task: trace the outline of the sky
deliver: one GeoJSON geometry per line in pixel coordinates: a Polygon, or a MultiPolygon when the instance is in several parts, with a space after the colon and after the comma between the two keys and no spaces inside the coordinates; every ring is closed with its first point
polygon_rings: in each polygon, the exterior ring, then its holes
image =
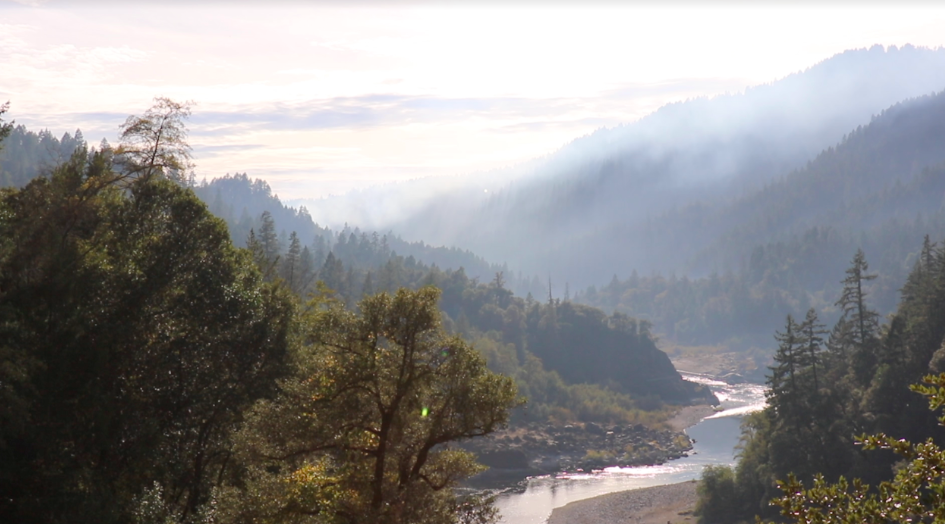
{"type": "Polygon", "coordinates": [[[452,176],[512,165],[548,153],[596,129],[635,121],[667,103],[740,91],[807,68],[844,50],[879,45],[945,47],[945,9],[925,2],[897,8],[889,4],[837,4],[830,6],[743,3],[598,3],[558,2],[543,7],[535,3],[412,3],[190,2],[0,0],[0,101],[11,102],[4,119],[59,135],[80,128],[88,142],[116,141],[120,124],[130,115],[143,113],[157,96],[194,103],[188,125],[198,181],[238,172],[264,179],[285,199],[317,198],[367,186],[429,176],[452,176]]]}

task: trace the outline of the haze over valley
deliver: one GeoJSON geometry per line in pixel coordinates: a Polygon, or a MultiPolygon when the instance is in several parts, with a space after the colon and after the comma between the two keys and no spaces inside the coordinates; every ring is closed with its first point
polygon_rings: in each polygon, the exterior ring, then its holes
{"type": "Polygon", "coordinates": [[[945,393],[945,12],[937,7],[553,5],[302,4],[131,3],[0,0],[0,372],[0,522],[357,524],[543,524],[563,521],[726,524],[778,518],[801,522],[908,522],[941,518],[945,435],[937,410],[945,393]]]}

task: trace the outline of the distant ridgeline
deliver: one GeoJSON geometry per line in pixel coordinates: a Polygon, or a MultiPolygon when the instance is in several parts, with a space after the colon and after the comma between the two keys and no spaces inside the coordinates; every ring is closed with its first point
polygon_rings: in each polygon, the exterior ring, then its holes
{"type": "Polygon", "coordinates": [[[724,260],[726,265],[744,267],[739,273],[714,274],[702,279],[632,275],[623,281],[615,277],[606,287],[591,287],[577,295],[574,300],[652,320],[657,331],[684,343],[715,343],[742,336],[742,343],[765,343],[788,311],[801,316],[811,306],[832,322],[840,316],[833,303],[841,285],[836,275],[841,274],[851,253],[860,248],[869,254],[879,278],[867,284],[878,311],[884,314],[894,311],[899,290],[915,262],[924,237],[945,238],[945,92],[902,102],[877,115],[868,125],[856,128],[834,147],[825,150],[805,166],[725,205],[712,208],[696,205],[684,208],[649,227],[654,244],[682,239],[684,231],[716,232],[717,240],[698,255],[703,261],[724,260]]]}
{"type": "MultiPolygon", "coordinates": [[[[515,415],[519,420],[578,420],[621,423],[649,423],[666,416],[660,409],[663,402],[680,403],[713,399],[707,388],[682,380],[665,353],[656,348],[649,323],[619,313],[609,316],[597,309],[553,298],[544,303],[514,296],[505,267],[492,265],[468,251],[432,247],[421,242],[409,243],[393,236],[362,232],[347,227],[338,233],[315,224],[305,209],[295,210],[284,205],[265,182],[240,175],[222,177],[192,188],[214,214],[226,220],[234,243],[250,247],[269,280],[280,278],[300,297],[321,291],[316,283],[321,280],[332,295],[353,307],[363,296],[382,291],[433,284],[444,290],[440,302],[447,328],[471,340],[487,357],[490,367],[515,377],[521,393],[529,399],[528,409],[515,415]],[[468,276],[466,268],[492,277],[486,284],[468,276]]],[[[0,158],[0,173],[22,185],[57,163],[58,156],[67,157],[84,143],[67,135],[60,141],[46,132],[35,134],[18,127],[16,140],[5,142],[0,158]]],[[[542,289],[536,279],[525,283],[542,289]]]]}
{"type": "Polygon", "coordinates": [[[3,142],[3,148],[0,148],[0,187],[21,187],[41,173],[49,173],[55,167],[69,159],[74,151],[80,147],[87,147],[81,132],[77,129],[74,136],[66,133],[59,140],[46,129],[37,133],[29,131],[21,125],[13,128],[12,132],[3,142]]]}
{"type": "Polygon", "coordinates": [[[227,222],[235,245],[244,246],[251,230],[258,233],[263,226],[262,214],[266,211],[279,227],[277,231],[279,245],[287,249],[291,241],[287,232],[295,232],[304,247],[308,247],[318,265],[322,264],[330,251],[346,264],[367,265],[379,265],[384,263],[391,252],[442,268],[464,268],[471,278],[488,279],[498,272],[503,272],[511,288],[517,291],[530,290],[537,292],[547,289],[535,278],[528,279],[511,274],[507,265],[492,264],[468,250],[432,246],[421,242],[407,242],[391,233],[363,232],[358,228],[345,227],[339,232],[315,223],[304,205],[298,209],[286,206],[263,180],[250,180],[247,174],[238,174],[221,177],[193,188],[197,195],[208,204],[210,211],[227,222]]]}
{"type": "MultiPolygon", "coordinates": [[[[842,272],[850,253],[860,248],[869,253],[878,278],[867,284],[876,308],[882,315],[894,311],[897,293],[913,264],[923,237],[945,238],[945,96],[942,92],[903,101],[879,113],[867,124],[853,128],[841,140],[786,175],[761,177],[756,185],[728,186],[731,191],[660,213],[644,223],[629,225],[617,221],[573,240],[565,256],[553,251],[565,237],[538,245],[522,240],[517,251],[541,251],[550,266],[577,255],[568,265],[574,281],[597,282],[576,292],[562,292],[560,298],[649,321],[654,333],[679,344],[724,344],[736,348],[770,348],[770,333],[780,325],[784,312],[800,315],[812,307],[829,323],[840,315],[832,300],[840,288],[836,275],[842,272]],[[680,274],[638,273],[628,266],[619,274],[603,273],[602,261],[623,260],[628,245],[644,238],[642,253],[670,261],[689,260],[680,274]],[[706,271],[724,266],[738,270],[706,271]]],[[[351,299],[359,297],[369,272],[372,287],[386,282],[380,273],[395,274],[398,259],[410,267],[464,268],[468,279],[486,281],[502,271],[506,286],[519,295],[548,296],[547,283],[491,263],[471,251],[406,241],[391,232],[380,234],[347,227],[340,232],[316,225],[306,208],[294,209],[282,204],[266,183],[237,173],[193,188],[216,215],[227,221],[234,243],[244,245],[251,229],[259,236],[263,228],[263,212],[268,212],[275,237],[271,251],[281,253],[290,251],[294,231],[308,279],[325,267],[332,253],[333,288],[351,299]]],[[[34,133],[17,126],[0,153],[0,183],[18,186],[65,157],[83,141],[80,132],[57,139],[47,132],[34,133]]],[[[491,200],[495,213],[502,214],[511,192],[491,200]]],[[[547,191],[567,191],[570,186],[549,180],[547,191]]],[[[599,209],[584,208],[589,219],[598,220],[599,209]]],[[[594,173],[573,180],[593,185],[594,173]]],[[[504,243],[507,231],[493,238],[504,243]]],[[[555,280],[558,289],[568,281],[555,280]]]]}
{"type": "MultiPolygon", "coordinates": [[[[375,226],[432,243],[465,247],[489,260],[502,260],[522,272],[550,275],[559,286],[570,281],[572,290],[604,285],[613,273],[626,279],[635,268],[642,276],[657,272],[698,277],[743,269],[757,245],[787,240],[805,230],[789,231],[779,238],[742,236],[737,227],[762,228],[779,225],[781,209],[796,218],[817,219],[794,199],[752,210],[738,206],[744,199],[752,203],[768,183],[781,187],[781,177],[800,168],[893,104],[945,90],[945,49],[876,47],[842,52],[809,68],[773,82],[746,88],[744,92],[692,99],[666,105],[639,120],[588,134],[504,177],[485,173],[470,176],[467,184],[412,207],[414,213],[375,226]],[[494,180],[488,191],[470,191],[484,175],[494,180]],[[734,242],[719,246],[716,242],[731,236],[734,242]]],[[[945,161],[939,128],[927,125],[924,130],[939,133],[916,138],[908,149],[888,160],[900,166],[904,156],[914,157],[895,176],[905,182],[924,167],[945,161]]],[[[829,184],[811,189],[828,193],[835,210],[854,204],[854,194],[835,193],[829,184]]],[[[396,191],[370,195],[384,207],[396,207],[396,191]]],[[[855,235],[874,224],[856,222],[851,233],[855,235]]],[[[879,186],[868,186],[870,192],[880,191],[893,178],[882,178],[879,186]]],[[[854,171],[841,176],[858,184],[854,171]]],[[[928,99],[902,106],[933,104],[928,99]]],[[[900,126],[892,116],[884,126],[900,126]]],[[[926,123],[942,120],[930,113],[926,123]]],[[[850,250],[839,249],[843,260],[850,250]]],[[[881,265],[879,253],[872,258],[881,265]]]]}
{"type": "Polygon", "coordinates": [[[243,230],[260,266],[271,270],[267,278],[282,278],[292,290],[303,296],[317,290],[316,282],[321,280],[333,295],[352,306],[365,294],[434,284],[443,291],[440,303],[448,329],[461,334],[483,352],[493,369],[515,377],[523,394],[529,399],[529,409],[517,417],[640,422],[655,420],[659,415],[647,414],[665,401],[680,403],[713,399],[707,389],[682,380],[665,353],[656,348],[649,323],[618,313],[608,316],[598,309],[553,298],[542,304],[529,293],[526,298],[515,297],[503,267],[488,264],[468,251],[433,247],[420,243],[408,243],[396,237],[347,228],[337,233],[314,224],[304,207],[297,211],[282,204],[265,182],[240,175],[223,177],[193,189],[208,203],[211,211],[227,220],[232,232],[243,230]],[[305,246],[295,230],[286,236],[277,216],[315,241],[305,246]],[[467,275],[466,264],[483,273],[491,270],[493,277],[488,283],[467,275]],[[234,209],[242,209],[234,224],[234,209]]]}
{"type": "Polygon", "coordinates": [[[831,301],[850,253],[863,247],[880,276],[870,287],[880,313],[892,312],[900,288],[924,235],[943,238],[942,189],[945,135],[942,91],[945,87],[945,49],[875,47],[844,52],[782,79],[736,93],[669,104],[635,122],[596,131],[514,170],[475,174],[423,202],[415,202],[424,185],[422,180],[330,200],[333,205],[312,212],[317,217],[327,209],[362,208],[373,202],[377,208],[412,209],[412,214],[377,221],[375,228],[435,244],[457,246],[531,275],[551,275],[558,296],[568,282],[574,301],[650,320],[656,334],[680,344],[725,344],[770,349],[770,333],[779,326],[784,310],[800,315],[813,306],[827,322],[838,317],[831,301]]]}

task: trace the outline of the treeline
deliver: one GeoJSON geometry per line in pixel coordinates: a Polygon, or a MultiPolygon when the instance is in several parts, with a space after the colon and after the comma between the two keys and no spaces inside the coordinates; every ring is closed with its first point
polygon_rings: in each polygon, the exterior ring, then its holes
{"type": "Polygon", "coordinates": [[[5,147],[0,150],[0,187],[21,187],[37,176],[42,171],[49,172],[60,164],[70,159],[76,149],[88,147],[80,130],[76,130],[75,134],[64,133],[60,140],[46,130],[35,132],[29,131],[22,125],[10,126],[8,135],[3,141],[5,147]]]}
{"type": "Polygon", "coordinates": [[[488,284],[467,277],[462,269],[444,271],[388,251],[382,240],[334,243],[319,267],[293,231],[283,248],[272,216],[263,212],[259,232],[251,229],[245,250],[232,245],[225,222],[213,216],[188,186],[186,144],[158,135],[186,115],[187,106],[158,98],[154,109],[126,121],[117,147],[76,148],[69,160],[21,187],[0,191],[0,522],[202,523],[221,522],[493,523],[497,515],[489,500],[456,492],[457,483],[482,470],[470,454],[450,445],[506,426],[523,393],[531,400],[516,416],[526,420],[659,422],[668,414],[664,401],[686,402],[707,391],[682,380],[652,341],[647,323],[554,299],[545,304],[513,296],[499,271],[488,284]]]}
{"type": "MultiPolygon", "coordinates": [[[[177,151],[151,133],[137,131],[136,140],[100,150],[77,148],[69,160],[21,188],[0,191],[0,522],[196,523],[235,522],[442,523],[495,521],[495,509],[485,499],[458,496],[456,483],[481,470],[471,454],[449,447],[452,442],[487,434],[507,424],[509,409],[519,404],[512,379],[488,371],[485,360],[464,341],[443,331],[436,305],[439,292],[432,287],[364,298],[354,314],[326,296],[304,306],[280,280],[267,282],[249,251],[233,247],[224,222],[212,216],[192,191],[169,179],[165,166],[180,165],[177,151]]],[[[133,127],[164,130],[162,124],[133,127]]]]}
{"type": "MultiPolygon", "coordinates": [[[[634,272],[627,279],[620,279],[615,275],[607,286],[592,286],[575,294],[575,301],[610,311],[620,312],[652,322],[655,332],[679,344],[704,345],[722,344],[735,349],[759,348],[767,346],[771,332],[782,323],[785,312],[802,317],[812,307],[828,324],[836,321],[841,313],[832,300],[843,288],[834,276],[844,268],[837,251],[845,247],[851,253],[861,244],[867,252],[880,254],[876,279],[865,284],[876,310],[884,315],[895,310],[900,286],[920,252],[916,248],[929,231],[938,234],[945,232],[945,207],[942,212],[912,220],[891,220],[866,232],[857,234],[845,233],[834,227],[814,227],[785,241],[771,242],[753,249],[743,270],[697,278],[656,275],[641,276],[634,272]]],[[[927,187],[923,189],[934,198],[945,193],[945,167],[925,171],[924,179],[942,187],[927,187]]]]}
{"type": "Polygon", "coordinates": [[[871,485],[893,478],[899,458],[890,451],[864,451],[854,445],[862,434],[884,433],[915,442],[930,439],[940,446],[945,440],[938,421],[918,394],[908,389],[928,375],[945,371],[945,251],[926,238],[902,290],[898,310],[885,321],[871,306],[865,284],[877,277],[870,271],[863,251],[858,251],[846,273],[836,304],[843,316],[829,330],[811,309],[802,321],[790,316],[776,338],[778,345],[775,362],[768,375],[768,407],[744,420],[740,459],[735,468],[710,468],[705,471],[700,504],[703,522],[751,521],[754,515],[771,516],[775,510],[767,503],[781,492],[776,485],[792,474],[808,485],[818,473],[831,483],[842,477],[858,478],[871,485]]]}
{"type": "Polygon", "coordinates": [[[346,264],[364,264],[369,258],[375,266],[391,252],[442,268],[464,268],[469,277],[487,279],[501,270],[505,275],[509,286],[519,294],[536,293],[546,289],[535,277],[527,278],[511,273],[505,264],[492,264],[471,252],[453,247],[436,247],[420,241],[408,242],[391,232],[363,231],[357,227],[346,226],[336,231],[314,222],[308,210],[303,205],[297,209],[286,206],[263,179],[250,179],[245,173],[220,177],[194,186],[194,191],[208,205],[211,212],[227,222],[234,243],[244,247],[251,230],[258,232],[265,227],[262,216],[265,212],[279,226],[275,232],[278,243],[285,250],[290,244],[289,232],[295,232],[303,249],[307,248],[314,258],[314,263],[321,266],[330,250],[346,264]]]}
{"type": "MultiPolygon", "coordinates": [[[[508,174],[477,194],[472,191],[480,177],[472,177],[467,185],[434,199],[394,225],[393,230],[430,241],[466,247],[491,260],[503,260],[527,273],[550,274],[559,288],[569,281],[573,290],[608,283],[598,279],[615,274],[625,280],[635,268],[642,276],[657,271],[695,277],[741,271],[756,247],[789,240],[811,228],[832,226],[853,237],[879,224],[860,219],[855,200],[900,182],[905,185],[925,167],[945,163],[945,131],[942,127],[945,52],[940,49],[876,47],[847,51],[785,78],[735,94],[669,104],[638,121],[592,133],[537,161],[519,176],[508,174]],[[835,220],[850,209],[852,221],[835,220]]],[[[940,202],[928,209],[920,199],[895,210],[900,221],[910,222],[939,208],[940,202]]],[[[850,251],[844,247],[836,252],[841,272],[850,251]]],[[[879,252],[871,252],[877,269],[883,271],[879,252]]],[[[890,217],[884,212],[871,215],[883,223],[890,217]]],[[[937,238],[945,232],[926,231],[937,238]]]]}
{"type": "MultiPolygon", "coordinates": [[[[779,324],[783,311],[802,316],[811,306],[830,323],[840,316],[831,298],[841,291],[835,275],[843,270],[849,253],[860,248],[871,254],[878,279],[869,283],[874,307],[883,315],[895,311],[899,286],[911,270],[924,236],[945,237],[945,165],[941,147],[945,142],[945,129],[939,124],[945,114],[945,92],[900,103],[877,115],[869,125],[858,127],[803,167],[728,202],[693,204],[655,219],[641,229],[616,229],[610,232],[614,238],[643,238],[653,253],[664,253],[667,259],[688,258],[687,272],[704,274],[706,268],[731,268],[699,279],[646,275],[613,280],[607,287],[590,287],[575,299],[611,311],[618,311],[653,321],[656,331],[684,344],[759,345],[779,324]]],[[[575,252],[591,252],[590,246],[579,246],[575,252]]]]}
{"type": "Polygon", "coordinates": [[[259,233],[252,229],[246,244],[269,281],[281,281],[298,296],[328,295],[353,309],[363,297],[380,292],[392,292],[402,287],[415,289],[431,285],[443,290],[439,302],[447,330],[461,335],[486,355],[492,369],[513,377],[530,402],[526,411],[516,413],[516,420],[540,420],[651,423],[666,415],[661,410],[665,402],[684,403],[713,400],[707,389],[682,380],[665,354],[656,347],[649,323],[618,313],[609,316],[595,308],[551,298],[545,302],[515,296],[500,270],[488,283],[468,277],[464,269],[442,269],[421,263],[411,255],[403,257],[392,250],[384,237],[376,235],[341,235],[326,253],[326,243],[318,242],[314,250],[302,246],[295,232],[290,233],[288,247],[283,250],[276,234],[278,227],[269,212],[262,212],[259,233]]]}
{"type": "MultiPolygon", "coordinates": [[[[608,317],[597,310],[557,298],[541,301],[513,296],[516,291],[524,295],[548,296],[548,288],[536,279],[510,274],[505,266],[490,264],[468,251],[405,241],[396,236],[346,227],[338,232],[314,223],[306,208],[294,209],[284,205],[266,182],[239,173],[190,186],[214,214],[226,221],[233,244],[249,247],[269,283],[278,280],[302,300],[324,291],[351,308],[369,294],[433,285],[445,290],[439,306],[446,314],[446,327],[469,338],[489,357],[490,366],[514,377],[530,400],[527,410],[514,413],[517,420],[580,420],[606,422],[657,422],[665,418],[664,402],[676,403],[708,398],[708,391],[681,380],[664,353],[655,348],[649,322],[639,322],[620,313],[608,317]]],[[[25,134],[33,141],[43,136],[61,152],[85,151],[86,145],[57,140],[47,132],[25,134]]],[[[23,168],[30,180],[49,172],[41,163],[33,163],[31,169],[23,168]]],[[[13,141],[0,153],[17,157],[21,142],[13,141]]]]}

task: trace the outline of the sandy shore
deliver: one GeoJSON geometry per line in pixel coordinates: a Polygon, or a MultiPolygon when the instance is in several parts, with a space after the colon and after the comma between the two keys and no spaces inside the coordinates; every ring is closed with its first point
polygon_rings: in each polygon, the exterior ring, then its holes
{"type": "Polygon", "coordinates": [[[712,407],[707,405],[697,405],[693,406],[684,406],[668,423],[674,431],[682,431],[697,424],[705,418],[715,413],[712,407]]]}
{"type": "Polygon", "coordinates": [[[695,523],[697,519],[692,513],[697,501],[696,489],[697,481],[690,481],[681,483],[612,493],[570,503],[562,507],[554,509],[547,524],[667,524],[695,523]]]}
{"type": "MultiPolygon", "coordinates": [[[[547,524],[639,524],[694,523],[697,519],[692,514],[697,500],[695,480],[682,483],[617,492],[573,502],[561,507],[554,509],[547,524]]],[[[675,431],[681,431],[696,424],[714,412],[710,406],[701,405],[684,407],[668,422],[675,431]]]]}

